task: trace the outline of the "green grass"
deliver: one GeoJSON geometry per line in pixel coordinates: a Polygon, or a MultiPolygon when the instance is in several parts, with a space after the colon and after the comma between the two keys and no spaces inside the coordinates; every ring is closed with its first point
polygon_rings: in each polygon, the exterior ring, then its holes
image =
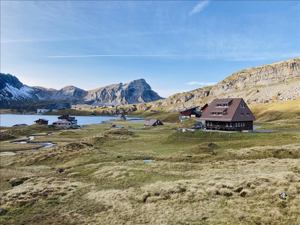
{"type": "Polygon", "coordinates": [[[167,122],[174,123],[179,122],[179,113],[177,112],[173,112],[155,111],[146,111],[140,112],[142,111],[137,111],[130,114],[132,115],[139,116],[144,118],[146,119],[150,119],[152,118],[161,120],[163,122],[167,122]]]}
{"type": "MultiPolygon", "coordinates": [[[[1,224],[116,224],[125,224],[130,221],[134,224],[160,224],[161,214],[171,222],[164,224],[238,224],[245,213],[248,217],[244,224],[251,224],[255,222],[263,224],[273,224],[273,217],[269,215],[263,216],[261,212],[276,210],[280,224],[296,225],[292,219],[296,217],[297,199],[288,202],[285,212],[276,192],[286,190],[291,198],[296,198],[295,191],[300,168],[297,164],[300,158],[300,131],[292,128],[279,127],[272,122],[262,122],[260,126],[275,129],[274,133],[244,133],[206,132],[200,131],[183,133],[176,130],[181,124],[169,123],[158,127],[144,128],[143,123],[115,122],[125,129],[111,129],[109,124],[87,126],[78,130],[53,130],[53,135],[36,137],[36,141],[52,141],[58,144],[56,148],[28,153],[12,158],[0,158],[11,162],[0,168],[0,172],[5,175],[4,184],[0,186],[1,192],[14,190],[8,185],[7,180],[13,177],[21,177],[29,174],[36,177],[26,183],[33,187],[39,183],[34,184],[36,178],[49,178],[58,179],[62,182],[79,182],[83,185],[70,196],[50,198],[45,197],[27,205],[8,207],[8,213],[0,217],[1,224]],[[229,188],[234,193],[230,198],[216,193],[216,190],[222,191],[228,185],[234,189],[241,186],[251,194],[244,198],[229,188]],[[140,200],[144,194],[149,197],[150,204],[140,200]],[[178,182],[185,186],[182,192],[178,191],[178,182]],[[56,172],[59,167],[66,170],[61,174],[56,172]],[[153,159],[152,163],[144,163],[143,159],[153,159]],[[90,199],[86,197],[92,193],[97,197],[90,199]],[[154,219],[149,221],[144,218],[148,216],[154,219]],[[75,146],[69,149],[66,145],[75,146]],[[176,216],[172,211],[176,210],[176,216]]],[[[16,134],[23,136],[30,134],[48,132],[43,128],[29,127],[24,129],[14,128],[10,129],[11,134],[16,129],[16,134]]]]}

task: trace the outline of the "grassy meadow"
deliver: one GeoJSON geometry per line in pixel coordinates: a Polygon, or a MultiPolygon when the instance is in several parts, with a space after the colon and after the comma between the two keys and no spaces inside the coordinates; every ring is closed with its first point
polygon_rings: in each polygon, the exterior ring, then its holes
{"type": "Polygon", "coordinates": [[[176,130],[183,125],[176,123],[166,123],[161,127],[145,128],[142,123],[115,122],[125,128],[111,128],[111,124],[92,125],[76,130],[56,130],[41,126],[10,128],[2,131],[0,146],[0,152],[14,151],[17,155],[0,157],[0,224],[44,224],[101,224],[105,225],[110,224],[175,224],[185,225],[224,224],[257,224],[300,225],[300,126],[294,125],[296,120],[282,118],[273,121],[258,120],[261,129],[271,129],[273,133],[242,133],[206,132],[200,131],[183,133],[176,130]],[[35,137],[34,142],[54,142],[56,146],[49,148],[32,149],[31,144],[14,144],[11,140],[20,139],[33,134],[39,134],[35,137]],[[288,196],[284,199],[279,197],[280,192],[285,192],[288,196]],[[285,121],[292,125],[286,127],[281,124],[285,121]]]}

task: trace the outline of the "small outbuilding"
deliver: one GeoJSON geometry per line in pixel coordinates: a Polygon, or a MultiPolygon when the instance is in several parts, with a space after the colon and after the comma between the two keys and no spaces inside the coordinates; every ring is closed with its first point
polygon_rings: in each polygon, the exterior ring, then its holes
{"type": "Polygon", "coordinates": [[[151,120],[146,120],[144,124],[146,126],[156,126],[163,125],[163,122],[157,119],[149,119],[151,120]]]}
{"type": "Polygon", "coordinates": [[[189,117],[187,118],[196,117],[200,117],[201,115],[201,110],[200,112],[199,107],[193,107],[185,109],[184,110],[180,112],[180,115],[183,119],[185,116],[185,118],[189,117]]]}
{"type": "Polygon", "coordinates": [[[76,118],[71,116],[67,114],[63,115],[58,117],[59,121],[67,121],[71,123],[71,125],[77,125],[77,121],[76,118]]]}
{"type": "Polygon", "coordinates": [[[41,118],[37,120],[36,119],[35,124],[40,125],[48,125],[48,120],[44,119],[41,119],[41,118]]]}
{"type": "Polygon", "coordinates": [[[55,122],[53,122],[53,125],[54,127],[63,128],[67,129],[72,127],[73,124],[69,121],[65,120],[59,120],[55,122]]]}
{"type": "Polygon", "coordinates": [[[42,114],[50,111],[50,109],[37,109],[37,114],[42,114]]]}

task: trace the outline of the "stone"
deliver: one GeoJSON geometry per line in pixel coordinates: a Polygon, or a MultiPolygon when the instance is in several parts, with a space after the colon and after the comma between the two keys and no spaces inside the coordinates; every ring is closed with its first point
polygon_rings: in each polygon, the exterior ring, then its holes
{"type": "Polygon", "coordinates": [[[10,185],[13,187],[23,184],[24,182],[25,181],[29,179],[28,177],[24,177],[20,178],[11,178],[9,181],[10,185]]]}
{"type": "Polygon", "coordinates": [[[8,210],[4,208],[0,208],[0,216],[5,215],[8,211],[8,210]]]}
{"type": "Polygon", "coordinates": [[[248,196],[248,192],[244,190],[245,191],[240,192],[240,196],[242,197],[246,197],[247,194],[248,196]]]}
{"type": "Polygon", "coordinates": [[[62,173],[66,170],[62,168],[58,168],[56,171],[58,172],[56,173],[62,173]]]}

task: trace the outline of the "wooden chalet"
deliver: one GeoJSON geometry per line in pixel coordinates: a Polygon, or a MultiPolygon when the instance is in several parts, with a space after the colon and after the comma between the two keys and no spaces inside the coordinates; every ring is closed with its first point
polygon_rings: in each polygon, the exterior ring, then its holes
{"type": "Polygon", "coordinates": [[[200,113],[199,107],[191,107],[193,108],[184,109],[184,110],[180,112],[180,116],[183,117],[191,117],[189,118],[194,117],[200,117],[201,115],[201,111],[200,113]]]}
{"type": "Polygon", "coordinates": [[[36,119],[35,124],[42,125],[48,125],[48,120],[42,119],[41,118],[37,120],[36,119]]]}
{"type": "Polygon", "coordinates": [[[69,116],[71,115],[66,114],[66,115],[59,116],[58,119],[61,120],[65,120],[71,122],[72,125],[77,125],[77,121],[75,117],[69,116]]]}
{"type": "Polygon", "coordinates": [[[202,114],[200,118],[203,122],[206,129],[219,130],[236,131],[249,130],[253,130],[253,122],[255,118],[253,114],[245,102],[242,98],[227,98],[223,99],[217,99],[213,100],[210,104],[203,108],[202,114]]]}

